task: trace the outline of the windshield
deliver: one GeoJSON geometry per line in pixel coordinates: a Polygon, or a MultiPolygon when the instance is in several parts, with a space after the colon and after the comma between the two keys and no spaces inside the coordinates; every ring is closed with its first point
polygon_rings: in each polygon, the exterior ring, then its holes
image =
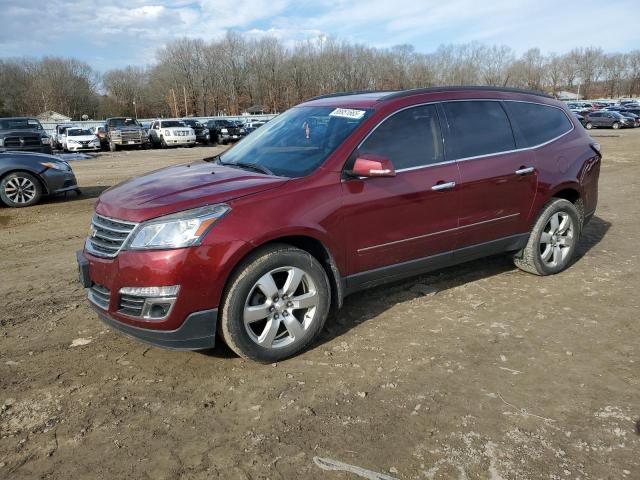
{"type": "Polygon", "coordinates": [[[199,128],[204,126],[198,121],[192,120],[185,120],[187,121],[182,121],[186,124],[193,127],[197,127],[199,128]]]}
{"type": "Polygon", "coordinates": [[[161,127],[163,128],[180,127],[184,127],[186,126],[183,122],[179,121],[164,121],[161,123],[161,127]]]}
{"type": "Polygon", "coordinates": [[[18,118],[16,119],[6,119],[0,120],[0,129],[5,130],[24,130],[28,129],[35,130],[41,130],[43,129],[39,121],[35,119],[18,118]]]}
{"type": "Polygon", "coordinates": [[[93,135],[93,134],[90,130],[86,129],[76,128],[71,128],[67,130],[68,137],[69,136],[78,136],[93,135]]]}
{"type": "Polygon", "coordinates": [[[232,149],[224,153],[220,159],[221,163],[258,165],[269,170],[278,176],[299,177],[309,174],[322,164],[326,159],[371,112],[371,110],[359,110],[329,107],[298,107],[289,110],[250,134],[232,149]]]}
{"type": "Polygon", "coordinates": [[[129,118],[116,118],[108,120],[108,125],[111,127],[136,126],[139,126],[139,124],[135,119],[129,118]]]}
{"type": "Polygon", "coordinates": [[[209,120],[209,125],[212,125],[216,127],[232,127],[234,126],[230,121],[226,120],[211,120],[210,122],[209,120]]]}

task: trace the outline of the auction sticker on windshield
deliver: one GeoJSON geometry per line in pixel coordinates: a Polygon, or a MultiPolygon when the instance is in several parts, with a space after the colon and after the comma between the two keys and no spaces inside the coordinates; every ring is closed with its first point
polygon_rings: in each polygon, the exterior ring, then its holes
{"type": "Polygon", "coordinates": [[[340,117],[352,119],[361,119],[365,115],[366,111],[364,110],[351,109],[339,108],[334,109],[329,115],[335,117],[340,117]]]}

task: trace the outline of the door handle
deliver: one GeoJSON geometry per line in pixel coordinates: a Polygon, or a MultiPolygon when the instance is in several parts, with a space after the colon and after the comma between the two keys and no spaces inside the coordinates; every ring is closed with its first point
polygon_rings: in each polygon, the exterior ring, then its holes
{"type": "Polygon", "coordinates": [[[514,172],[518,175],[525,175],[534,172],[534,167],[522,167],[514,172]]]}
{"type": "Polygon", "coordinates": [[[456,183],[452,181],[444,183],[438,183],[432,186],[431,189],[433,191],[439,191],[451,189],[455,187],[456,183]]]}

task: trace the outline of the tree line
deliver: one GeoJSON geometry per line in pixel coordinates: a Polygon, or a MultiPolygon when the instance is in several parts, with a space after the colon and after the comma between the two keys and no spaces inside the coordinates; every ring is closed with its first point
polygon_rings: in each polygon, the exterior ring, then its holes
{"type": "Polygon", "coordinates": [[[515,87],[544,91],[554,95],[563,90],[579,93],[586,98],[632,96],[640,96],[640,50],[624,53],[606,53],[598,47],[576,48],[565,54],[544,54],[535,47],[518,56],[509,46],[492,46],[476,43],[442,45],[430,53],[419,53],[409,44],[383,49],[322,37],[288,46],[272,36],[256,39],[229,31],[223,38],[209,42],[199,39],[177,39],[156,52],[156,63],[150,66],[131,66],[99,73],[86,63],[72,58],[46,57],[39,59],[22,58],[0,59],[0,115],[35,115],[51,109],[77,119],[84,115],[94,119],[117,115],[153,117],[207,116],[221,114],[236,115],[255,105],[260,105],[268,112],[280,112],[308,98],[330,92],[368,90],[391,90],[444,85],[482,85],[515,87]]]}

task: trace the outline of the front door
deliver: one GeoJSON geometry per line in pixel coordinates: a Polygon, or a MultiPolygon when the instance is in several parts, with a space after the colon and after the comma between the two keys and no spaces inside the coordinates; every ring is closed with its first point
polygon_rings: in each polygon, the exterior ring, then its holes
{"type": "Polygon", "coordinates": [[[352,156],[351,164],[358,154],[373,154],[387,158],[393,162],[396,173],[396,177],[360,178],[346,178],[343,183],[344,215],[349,262],[349,275],[381,268],[380,276],[384,276],[385,267],[450,251],[458,222],[458,192],[459,172],[455,162],[445,162],[442,137],[437,110],[434,105],[422,105],[403,110],[388,118],[373,131],[352,156]]]}

